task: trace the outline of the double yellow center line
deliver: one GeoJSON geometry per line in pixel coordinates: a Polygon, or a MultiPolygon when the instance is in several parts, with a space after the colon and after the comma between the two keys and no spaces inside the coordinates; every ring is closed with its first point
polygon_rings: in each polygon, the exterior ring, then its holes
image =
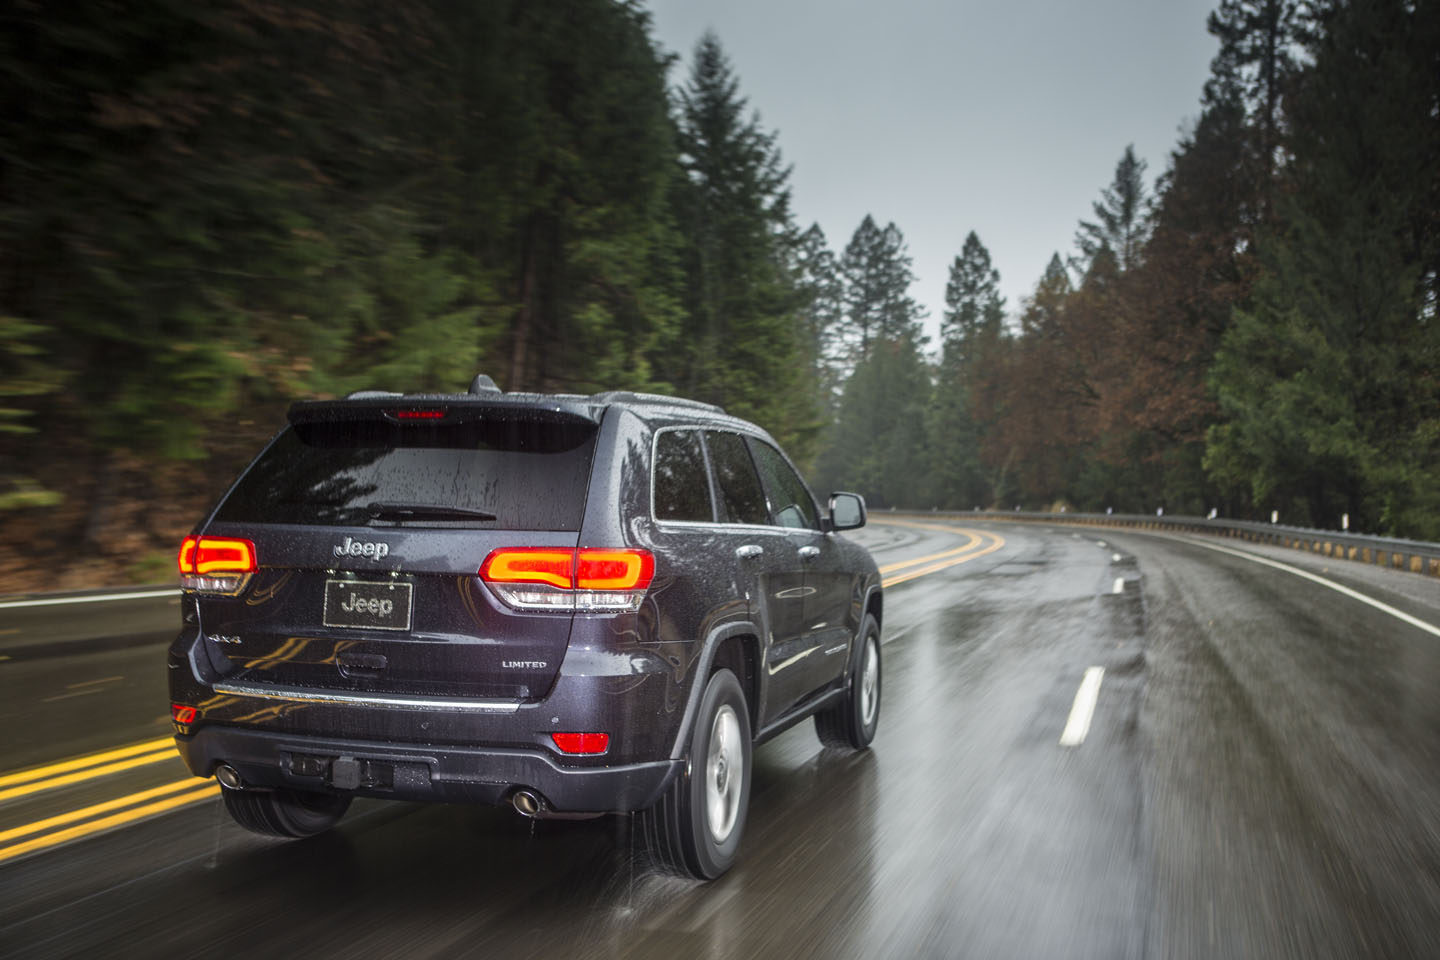
{"type": "Polygon", "coordinates": [[[0,776],[0,802],[7,800],[96,778],[169,759],[175,755],[173,741],[167,737],[59,762],[28,770],[0,776]]]}
{"type": "Polygon", "coordinates": [[[890,525],[932,530],[965,535],[968,541],[958,548],[881,566],[882,586],[889,587],[961,564],[995,552],[1005,546],[1005,540],[997,534],[931,523],[887,519],[874,521],[878,525],[890,525]]]}
{"type": "MultiPolygon", "coordinates": [[[[220,788],[212,781],[188,777],[181,780],[0,831],[0,862],[216,796],[220,788]]],[[[176,754],[172,738],[166,737],[90,754],[26,770],[0,775],[0,802],[70,785],[174,758],[176,754]]]]}

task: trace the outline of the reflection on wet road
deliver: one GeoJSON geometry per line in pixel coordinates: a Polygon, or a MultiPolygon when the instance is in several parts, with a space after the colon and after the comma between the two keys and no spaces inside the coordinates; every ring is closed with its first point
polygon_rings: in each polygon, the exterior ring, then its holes
{"type": "MultiPolygon", "coordinates": [[[[211,799],[0,863],[0,955],[341,955],[367,957],[1440,957],[1440,639],[1378,609],[1284,571],[1166,537],[1014,525],[877,518],[859,533],[886,572],[884,708],[874,749],[858,755],[822,750],[808,723],[760,748],[743,857],[734,872],[707,886],[657,876],[635,858],[628,819],[528,823],[503,810],[361,801],[335,834],[302,843],[269,842],[238,830],[211,799]],[[1063,743],[1078,707],[1089,701],[1084,734],[1063,743]]],[[[104,710],[115,710],[111,746],[155,736],[144,684],[122,695],[96,694],[55,719],[57,742],[79,745],[41,756],[26,742],[2,769],[104,747],[104,710]]],[[[1440,623],[1440,592],[1385,573],[1314,570],[1431,625],[1440,623]]],[[[76,677],[76,663],[0,662],[1,719],[12,726],[52,691],[46,677],[76,677]]],[[[154,705],[164,703],[159,647],[91,654],[97,674],[139,676],[152,669],[154,705]]],[[[18,800],[30,820],[99,800],[95,779],[18,800]]],[[[160,784],[177,778],[145,766],[160,784]]]]}

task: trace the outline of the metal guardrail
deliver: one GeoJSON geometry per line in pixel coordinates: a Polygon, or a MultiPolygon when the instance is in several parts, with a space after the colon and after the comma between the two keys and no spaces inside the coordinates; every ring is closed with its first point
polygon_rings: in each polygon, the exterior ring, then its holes
{"type": "Polygon", "coordinates": [[[1386,537],[1361,535],[1259,522],[1179,516],[1174,517],[1124,514],[1095,514],[1016,511],[928,511],[906,510],[900,512],[917,515],[982,518],[996,521],[1063,523],[1083,525],[1210,534],[1281,546],[1346,560],[1440,578],[1440,544],[1386,537]]]}

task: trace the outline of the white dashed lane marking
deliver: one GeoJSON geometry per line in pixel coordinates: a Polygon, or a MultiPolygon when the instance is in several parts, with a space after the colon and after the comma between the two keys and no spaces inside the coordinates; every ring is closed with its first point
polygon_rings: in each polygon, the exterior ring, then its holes
{"type": "Polygon", "coordinates": [[[1086,670],[1076,695],[1065,727],[1059,742],[1061,746],[1078,746],[1083,743],[1088,733],[1095,708],[1104,671],[1102,667],[1091,667],[1086,670]]]}

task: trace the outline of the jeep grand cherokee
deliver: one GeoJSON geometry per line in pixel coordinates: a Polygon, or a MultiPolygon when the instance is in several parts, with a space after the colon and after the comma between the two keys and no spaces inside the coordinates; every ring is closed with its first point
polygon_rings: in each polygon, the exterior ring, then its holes
{"type": "Polygon", "coordinates": [[[826,745],[863,750],[875,735],[880,701],[881,586],[868,551],[838,534],[866,522],[861,497],[836,492],[822,511],[789,461],[766,432],[713,406],[679,399],[617,392],[586,396],[502,393],[481,375],[466,394],[412,395],[373,392],[293,405],[288,422],[180,547],[183,628],[168,654],[175,742],[193,774],[220,780],[225,808],[244,828],[285,838],[309,836],[334,826],[355,796],[510,805],[529,817],[635,812],[648,846],[663,867],[705,879],[720,875],[734,862],[743,832],[750,788],[752,746],[811,716],[826,745]]]}

